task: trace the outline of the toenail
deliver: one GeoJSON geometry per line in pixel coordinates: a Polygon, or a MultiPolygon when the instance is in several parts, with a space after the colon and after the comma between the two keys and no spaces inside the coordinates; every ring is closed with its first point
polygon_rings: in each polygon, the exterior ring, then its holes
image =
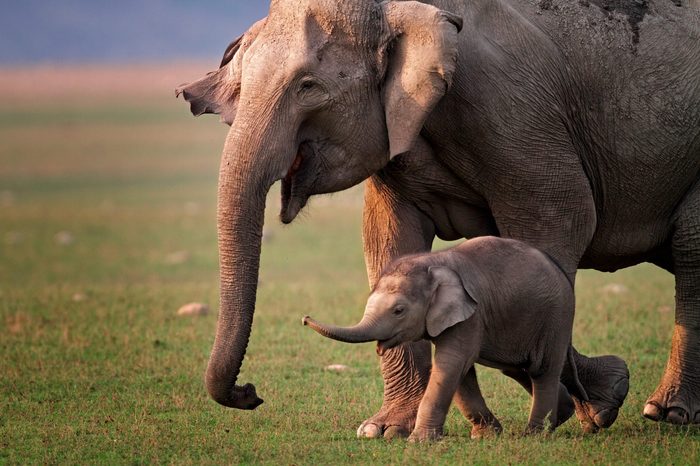
{"type": "Polygon", "coordinates": [[[358,428],[357,435],[358,438],[377,438],[381,436],[381,429],[375,424],[370,423],[362,425],[358,428]]]}
{"type": "Polygon", "coordinates": [[[596,425],[602,428],[606,428],[611,426],[617,418],[618,414],[618,409],[604,409],[599,412],[595,415],[594,420],[596,425]]]}
{"type": "Polygon", "coordinates": [[[581,422],[581,426],[584,433],[589,434],[593,434],[597,433],[600,429],[599,428],[595,423],[591,422],[581,422]]]}
{"type": "Polygon", "coordinates": [[[699,411],[695,413],[694,420],[693,422],[696,424],[700,424],[700,411],[699,411]]]}
{"type": "Polygon", "coordinates": [[[660,406],[656,403],[652,401],[647,402],[644,408],[643,415],[647,418],[656,421],[662,420],[662,410],[660,406]]]}
{"type": "Polygon", "coordinates": [[[387,426],[384,432],[384,438],[388,440],[395,438],[403,438],[407,437],[409,433],[402,428],[398,426],[387,426]]]}
{"type": "Polygon", "coordinates": [[[670,422],[674,424],[678,424],[682,425],[688,423],[688,413],[681,408],[675,407],[670,408],[667,414],[666,419],[670,422]]]}

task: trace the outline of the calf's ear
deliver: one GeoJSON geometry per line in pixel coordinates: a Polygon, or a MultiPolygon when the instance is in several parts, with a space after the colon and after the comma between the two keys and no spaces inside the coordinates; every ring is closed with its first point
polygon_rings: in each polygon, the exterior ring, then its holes
{"type": "Polygon", "coordinates": [[[477,301],[466,291],[459,276],[451,268],[440,266],[428,268],[432,282],[433,290],[433,298],[426,316],[426,330],[431,337],[436,337],[448,328],[468,319],[476,312],[477,301]]]}

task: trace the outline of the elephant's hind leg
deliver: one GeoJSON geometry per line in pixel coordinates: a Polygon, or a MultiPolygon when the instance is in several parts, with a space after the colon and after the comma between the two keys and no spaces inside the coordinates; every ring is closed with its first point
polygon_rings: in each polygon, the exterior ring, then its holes
{"type": "Polygon", "coordinates": [[[629,371],[624,360],[617,356],[611,355],[588,357],[582,355],[574,350],[575,360],[578,372],[578,376],[590,400],[586,402],[578,393],[578,389],[569,371],[564,370],[562,380],[572,394],[576,409],[576,414],[585,433],[595,433],[601,428],[609,428],[616,420],[620,409],[628,393],[629,387],[629,371]]]}
{"type": "Polygon", "coordinates": [[[502,427],[499,421],[488,408],[479,388],[475,369],[473,365],[464,376],[454,398],[455,403],[462,414],[472,423],[471,438],[476,439],[494,436],[502,433],[502,427]]]}
{"type": "Polygon", "coordinates": [[[672,242],[672,252],[676,283],[676,302],[675,323],[670,354],[665,372],[656,390],[648,399],[644,409],[644,416],[655,421],[665,421],[676,424],[700,423],[700,184],[697,184],[677,211],[672,242]]]}
{"type": "MultiPolygon", "coordinates": [[[[559,386],[557,410],[557,417],[554,423],[554,427],[557,427],[567,421],[574,413],[575,409],[573,400],[565,386],[561,382],[559,386]]],[[[531,396],[533,395],[532,382],[529,375],[523,369],[509,369],[507,370],[502,370],[503,374],[517,381],[531,396]]]]}

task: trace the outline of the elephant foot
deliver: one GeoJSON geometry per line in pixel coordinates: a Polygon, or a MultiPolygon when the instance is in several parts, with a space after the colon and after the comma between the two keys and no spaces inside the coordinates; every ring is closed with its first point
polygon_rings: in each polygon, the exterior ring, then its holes
{"type": "Polygon", "coordinates": [[[401,409],[388,409],[382,408],[379,413],[364,421],[357,430],[357,438],[378,438],[383,437],[388,440],[395,438],[407,438],[412,431],[415,425],[416,418],[419,402],[408,406],[402,406],[401,409]]]}
{"type": "Polygon", "coordinates": [[[700,381],[692,381],[686,380],[676,371],[667,370],[660,384],[654,393],[649,397],[644,408],[643,415],[647,418],[654,421],[662,421],[678,425],[700,424],[700,381]]]}
{"type": "Polygon", "coordinates": [[[471,431],[470,437],[474,440],[484,439],[489,438],[493,438],[501,434],[503,430],[501,425],[499,421],[495,418],[490,422],[486,423],[474,424],[471,431]]]}
{"type": "Polygon", "coordinates": [[[408,441],[412,443],[431,441],[440,441],[443,437],[443,430],[440,426],[440,428],[416,428],[411,434],[408,438],[408,441]]]}
{"type": "Polygon", "coordinates": [[[625,361],[616,356],[609,355],[591,358],[586,358],[587,362],[583,367],[579,366],[578,372],[581,383],[585,389],[589,400],[573,397],[577,417],[581,424],[583,431],[587,433],[595,433],[601,428],[608,428],[613,424],[626,397],[629,389],[629,372],[625,361]]]}
{"type": "Polygon", "coordinates": [[[384,402],[379,412],[362,423],[357,430],[357,438],[380,438],[391,439],[397,437],[408,437],[415,427],[418,409],[426,389],[430,374],[431,362],[431,343],[424,340],[419,342],[404,344],[386,351],[382,357],[382,373],[385,381],[384,402]]]}

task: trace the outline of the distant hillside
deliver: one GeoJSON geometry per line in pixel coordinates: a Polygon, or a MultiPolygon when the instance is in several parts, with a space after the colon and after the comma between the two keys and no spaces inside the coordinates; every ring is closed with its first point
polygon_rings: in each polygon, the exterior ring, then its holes
{"type": "Polygon", "coordinates": [[[208,0],[204,2],[188,0],[20,0],[3,2],[0,18],[0,65],[35,63],[39,62],[62,63],[111,62],[164,60],[220,57],[228,43],[258,19],[267,15],[269,1],[239,0],[208,0]]]}

